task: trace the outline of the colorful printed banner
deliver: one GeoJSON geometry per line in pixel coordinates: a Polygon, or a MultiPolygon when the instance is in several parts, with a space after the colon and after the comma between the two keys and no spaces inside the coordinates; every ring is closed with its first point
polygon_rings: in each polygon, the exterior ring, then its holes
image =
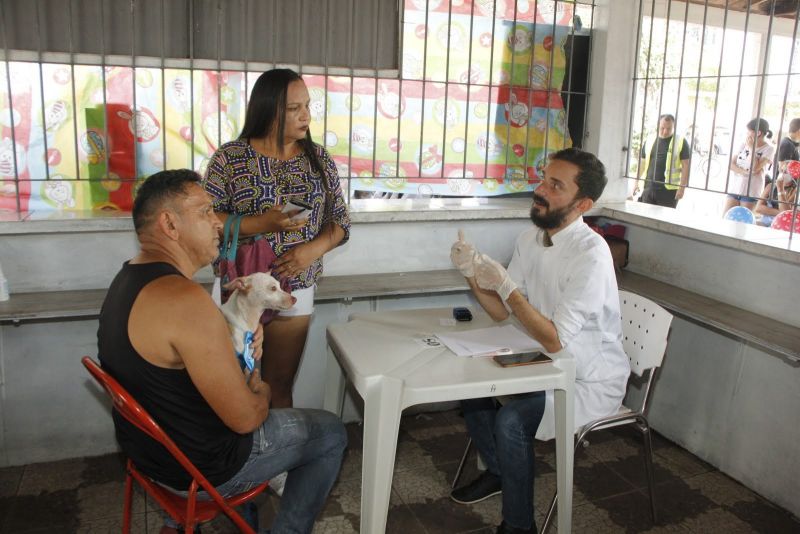
{"type": "MultiPolygon", "coordinates": [[[[326,145],[351,191],[435,195],[486,196],[531,190],[538,181],[547,153],[571,145],[560,93],[566,66],[564,47],[571,31],[572,5],[537,2],[406,0],[401,79],[304,76],[311,97],[312,129],[316,141],[326,145]]],[[[147,68],[109,67],[12,62],[0,64],[0,209],[42,210],[65,209],[104,209],[130,211],[136,182],[164,168],[193,168],[202,173],[209,158],[221,143],[235,138],[242,127],[248,94],[259,73],[147,68]]]]}

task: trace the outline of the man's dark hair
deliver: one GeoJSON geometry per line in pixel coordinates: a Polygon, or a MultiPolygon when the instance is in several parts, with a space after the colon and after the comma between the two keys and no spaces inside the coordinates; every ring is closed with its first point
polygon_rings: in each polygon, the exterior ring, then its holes
{"type": "Polygon", "coordinates": [[[588,152],[575,148],[566,148],[554,153],[550,155],[550,159],[569,162],[577,166],[580,170],[576,178],[576,182],[578,186],[578,192],[575,198],[589,198],[595,202],[601,195],[607,183],[607,178],[605,174],[605,168],[602,162],[594,155],[588,152]]]}
{"type": "Polygon", "coordinates": [[[660,115],[659,119],[659,123],[662,120],[667,120],[674,123],[675,122],[675,118],[674,115],[667,113],[668,114],[664,114],[660,115]]]}
{"type": "Polygon", "coordinates": [[[800,118],[793,118],[789,123],[789,131],[790,133],[794,133],[800,130],[800,118]]]}
{"type": "Polygon", "coordinates": [[[137,233],[150,222],[150,219],[165,202],[174,198],[187,195],[186,187],[188,183],[200,183],[200,176],[194,171],[187,169],[180,169],[176,170],[167,170],[156,173],[147,178],[137,190],[132,212],[134,227],[137,233]]]}

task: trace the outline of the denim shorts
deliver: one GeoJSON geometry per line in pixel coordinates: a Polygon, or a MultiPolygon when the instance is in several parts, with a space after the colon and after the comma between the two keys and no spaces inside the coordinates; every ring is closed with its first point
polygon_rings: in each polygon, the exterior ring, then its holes
{"type": "Polygon", "coordinates": [[[740,202],[752,203],[756,203],[758,199],[744,195],[728,194],[727,197],[733,199],[734,199],[740,202]]]}

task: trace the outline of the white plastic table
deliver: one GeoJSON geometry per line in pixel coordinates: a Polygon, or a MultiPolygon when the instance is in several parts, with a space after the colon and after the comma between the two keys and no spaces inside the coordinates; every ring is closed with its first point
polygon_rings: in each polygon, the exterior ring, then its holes
{"type": "Polygon", "coordinates": [[[364,400],[364,422],[360,533],[377,534],[385,532],[401,413],[404,408],[417,404],[513,394],[551,389],[555,392],[558,511],[558,532],[567,533],[571,531],[574,421],[573,394],[575,372],[574,359],[554,356],[555,363],[503,368],[489,358],[460,358],[445,347],[427,347],[419,340],[429,333],[471,329],[497,325],[484,312],[472,309],[474,320],[443,327],[440,320],[452,318],[451,308],[439,308],[352,314],[349,322],[329,325],[327,331],[329,357],[324,408],[341,415],[346,375],[364,400]]]}

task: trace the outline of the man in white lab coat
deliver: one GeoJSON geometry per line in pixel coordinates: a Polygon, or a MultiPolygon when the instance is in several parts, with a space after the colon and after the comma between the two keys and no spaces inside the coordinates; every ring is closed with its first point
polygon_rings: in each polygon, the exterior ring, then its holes
{"type": "MultiPolygon", "coordinates": [[[[600,196],[607,181],[603,164],[591,153],[571,148],[552,154],[544,172],[544,179],[534,192],[530,218],[535,226],[519,235],[508,270],[466,242],[461,232],[451,251],[451,259],[465,277],[481,305],[494,320],[505,320],[511,312],[550,355],[563,351],[576,360],[575,421],[576,429],[597,418],[615,413],[623,400],[630,368],[622,343],[618,290],[611,255],[606,242],[583,222],[582,216],[600,196]]],[[[473,503],[502,492],[503,519],[497,533],[537,533],[533,510],[534,460],[533,439],[548,440],[555,436],[552,392],[537,392],[514,397],[499,408],[492,398],[474,399],[461,402],[468,430],[488,469],[474,481],[451,492],[451,498],[458,503],[473,503]]]]}

